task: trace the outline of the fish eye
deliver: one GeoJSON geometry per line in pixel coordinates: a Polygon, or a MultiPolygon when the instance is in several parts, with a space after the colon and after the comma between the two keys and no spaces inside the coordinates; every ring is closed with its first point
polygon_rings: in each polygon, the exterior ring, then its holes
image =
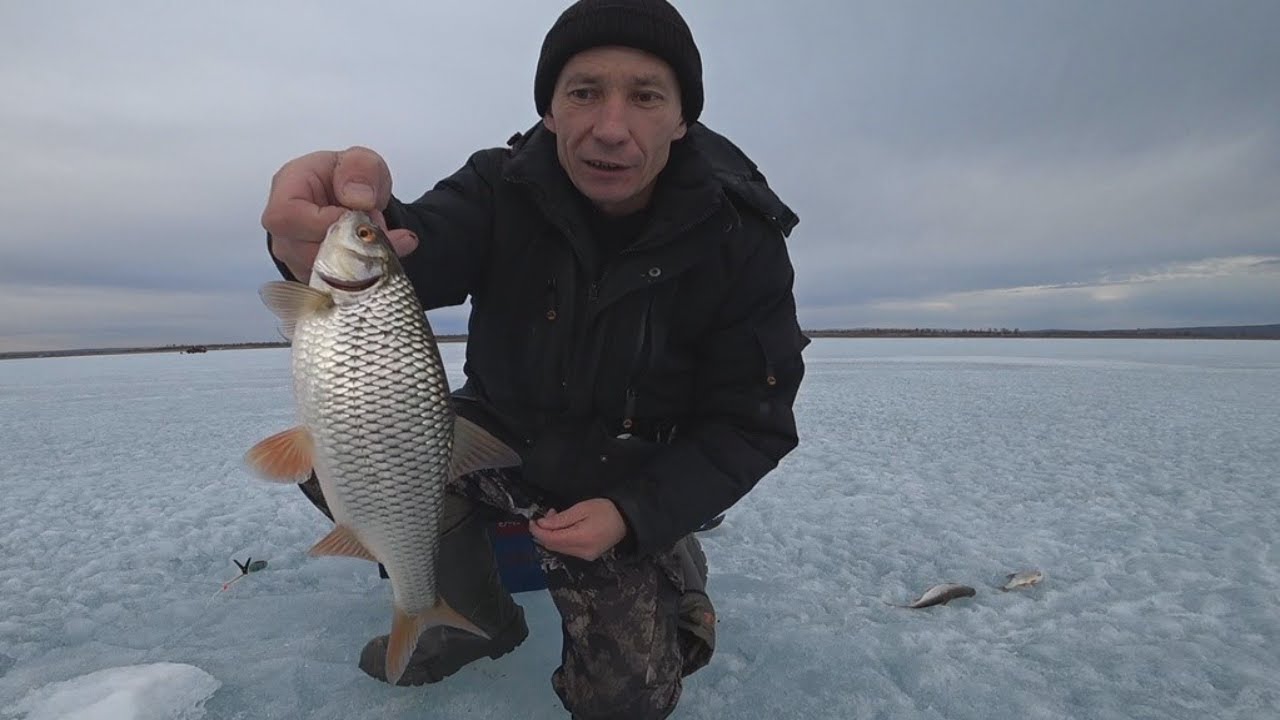
{"type": "Polygon", "coordinates": [[[367,243],[373,243],[377,236],[375,229],[368,225],[361,225],[356,232],[358,238],[367,243]]]}

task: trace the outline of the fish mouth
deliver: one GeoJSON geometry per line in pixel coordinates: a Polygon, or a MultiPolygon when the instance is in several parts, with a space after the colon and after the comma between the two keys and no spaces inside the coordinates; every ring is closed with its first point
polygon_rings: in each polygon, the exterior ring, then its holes
{"type": "Polygon", "coordinates": [[[331,287],[337,290],[349,292],[358,292],[366,290],[372,287],[381,279],[381,275],[376,275],[366,279],[349,281],[344,281],[336,279],[322,273],[317,273],[324,282],[331,287]]]}

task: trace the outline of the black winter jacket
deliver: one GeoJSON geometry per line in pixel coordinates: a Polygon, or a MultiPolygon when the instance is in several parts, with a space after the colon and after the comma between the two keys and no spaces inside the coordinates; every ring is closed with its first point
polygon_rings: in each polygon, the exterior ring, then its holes
{"type": "Polygon", "coordinates": [[[560,508],[594,496],[613,499],[628,524],[627,550],[642,554],[664,549],[742,497],[798,443],[792,407],[804,370],[801,352],[808,342],[798,326],[792,289],[793,273],[784,238],[799,220],[773,193],[753,163],[729,141],[697,123],[672,148],[669,163],[659,177],[645,228],[635,243],[604,259],[579,195],[557,161],[554,136],[539,125],[504,147],[477,151],[464,166],[411,204],[393,198],[385,213],[390,227],[411,229],[420,239],[419,248],[401,260],[426,309],[460,304],[471,298],[464,386],[457,393],[460,413],[481,422],[513,445],[524,458],[523,477],[534,492],[560,508]]]}

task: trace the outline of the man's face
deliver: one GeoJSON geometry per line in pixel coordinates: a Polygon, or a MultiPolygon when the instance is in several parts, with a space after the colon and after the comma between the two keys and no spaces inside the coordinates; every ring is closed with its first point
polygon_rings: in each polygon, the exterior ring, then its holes
{"type": "Polygon", "coordinates": [[[556,135],[558,159],[576,188],[607,214],[623,215],[645,208],[650,198],[657,177],[668,161],[671,143],[685,135],[678,84],[673,69],[658,57],[636,49],[610,46],[590,49],[573,56],[560,72],[544,126],[556,135]]]}

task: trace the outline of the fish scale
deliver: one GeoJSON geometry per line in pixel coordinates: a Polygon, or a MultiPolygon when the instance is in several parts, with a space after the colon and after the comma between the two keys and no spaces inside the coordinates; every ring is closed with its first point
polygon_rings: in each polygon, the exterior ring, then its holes
{"type": "Polygon", "coordinates": [[[429,607],[436,599],[434,562],[422,563],[422,556],[434,557],[438,535],[438,508],[443,499],[443,479],[449,463],[453,419],[448,400],[447,377],[425,318],[412,310],[416,302],[410,282],[402,275],[392,277],[361,304],[336,306],[331,310],[299,322],[294,339],[294,373],[303,423],[310,427],[316,443],[318,479],[338,523],[355,528],[362,543],[380,558],[393,580],[393,592],[400,607],[412,613],[429,607]]]}

